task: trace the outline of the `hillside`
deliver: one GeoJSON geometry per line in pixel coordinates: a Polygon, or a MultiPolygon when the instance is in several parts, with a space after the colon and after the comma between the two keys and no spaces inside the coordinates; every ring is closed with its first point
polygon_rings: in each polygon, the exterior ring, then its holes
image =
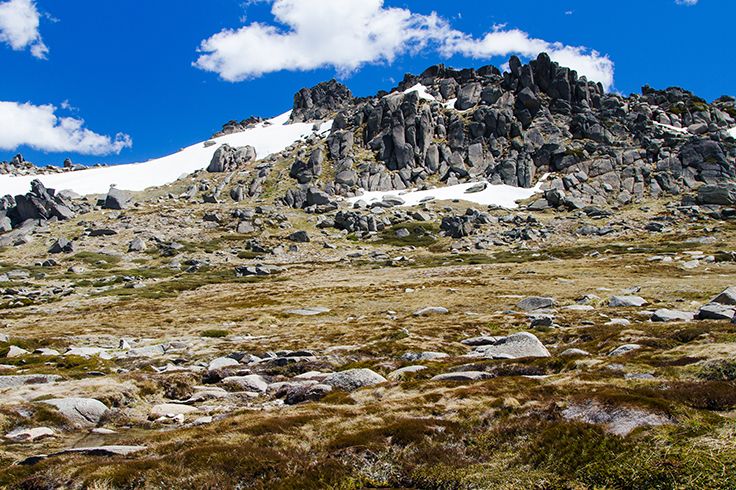
{"type": "Polygon", "coordinates": [[[86,169],[39,169],[19,157],[1,167],[0,199],[0,487],[15,489],[293,488],[534,489],[728,489],[736,487],[736,249],[736,98],[724,96],[710,103],[681,88],[642,89],[642,94],[613,95],[542,55],[525,66],[513,56],[506,74],[491,66],[460,70],[435,65],[372,97],[359,98],[334,79],[296,93],[292,111],[274,119],[232,120],[211,138],[168,157],[140,164],[86,169]]]}

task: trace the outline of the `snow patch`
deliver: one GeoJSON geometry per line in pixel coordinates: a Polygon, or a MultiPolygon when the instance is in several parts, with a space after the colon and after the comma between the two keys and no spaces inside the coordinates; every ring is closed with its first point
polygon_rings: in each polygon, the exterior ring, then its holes
{"type": "Polygon", "coordinates": [[[689,130],[686,128],[678,128],[674,126],[661,123],[655,121],[654,124],[664,129],[672,131],[678,133],[683,133],[681,134],[689,133],[689,130]]]}
{"type": "Polygon", "coordinates": [[[731,136],[735,138],[736,138],[736,126],[728,131],[731,136]]]}
{"type": "Polygon", "coordinates": [[[382,192],[378,191],[366,192],[361,196],[347,199],[352,205],[360,199],[369,203],[382,200],[386,196],[400,197],[406,202],[401,206],[411,206],[420,204],[424,200],[432,199],[436,201],[457,199],[481,205],[495,205],[510,209],[518,208],[517,200],[527,199],[540,192],[542,183],[549,175],[545,174],[535,187],[529,189],[510,186],[505,184],[497,185],[488,184],[484,191],[466,194],[465,190],[479,183],[467,183],[420,191],[415,190],[382,192]]]}
{"type": "Polygon", "coordinates": [[[434,101],[437,99],[427,92],[427,87],[421,84],[416,84],[416,85],[408,89],[403,93],[407,94],[413,92],[417,92],[420,98],[421,99],[429,101],[434,101]]]}
{"type": "MultiPolygon", "coordinates": [[[[164,185],[175,181],[182,176],[208,167],[214,153],[220,146],[226,143],[233,147],[237,147],[249,145],[255,147],[259,161],[281,151],[291,144],[313,133],[314,122],[291,124],[287,124],[291,110],[243,132],[226,135],[215,139],[216,144],[208,147],[202,142],[183,149],[174,154],[145,162],[105,167],[96,167],[80,171],[55,174],[13,177],[9,176],[0,176],[0,196],[24,194],[30,190],[31,180],[38,179],[48,188],[59,190],[68,189],[82,195],[91,194],[106,194],[113,183],[119,189],[131,191],[141,191],[151,187],[164,185]]],[[[333,121],[327,121],[320,126],[319,134],[330,130],[333,121]]]]}
{"type": "Polygon", "coordinates": [[[449,100],[443,104],[445,108],[446,108],[450,110],[454,110],[455,108],[455,103],[457,102],[457,98],[449,99],[449,100]]]}

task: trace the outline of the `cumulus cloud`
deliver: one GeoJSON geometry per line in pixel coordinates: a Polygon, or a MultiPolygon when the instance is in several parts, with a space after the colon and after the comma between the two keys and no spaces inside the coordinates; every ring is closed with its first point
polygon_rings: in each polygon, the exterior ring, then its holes
{"type": "Polygon", "coordinates": [[[481,59],[516,54],[525,57],[533,57],[545,50],[552,59],[572,68],[591,79],[599,81],[608,89],[613,85],[613,63],[607,57],[583,47],[573,47],[532,38],[526,33],[516,29],[506,30],[504,26],[494,26],[493,30],[480,39],[451,28],[449,22],[434,13],[427,15],[414,13],[407,9],[383,7],[383,0],[269,0],[272,4],[272,15],[281,26],[255,22],[236,30],[226,29],[203,41],[199,49],[202,54],[194,64],[197,68],[217,73],[224,79],[233,82],[261,76],[266,73],[284,70],[302,71],[331,66],[343,74],[353,72],[368,63],[392,62],[396,57],[407,53],[414,54],[426,50],[435,50],[448,57],[456,54],[481,59]]]}
{"type": "Polygon", "coordinates": [[[676,0],[676,3],[682,5],[686,5],[690,6],[695,5],[698,3],[698,0],[676,0]]]}
{"type": "Polygon", "coordinates": [[[24,145],[41,151],[52,152],[70,152],[88,155],[107,155],[112,153],[119,154],[122,149],[132,146],[132,139],[127,135],[118,133],[113,140],[110,136],[100,135],[82,127],[84,120],[69,117],[59,118],[54,114],[57,109],[54,105],[35,106],[29,103],[21,103],[0,101],[0,149],[7,150],[14,150],[18,147],[24,145]]]}
{"type": "Polygon", "coordinates": [[[45,59],[48,49],[42,40],[38,30],[40,15],[33,0],[10,0],[0,4],[0,42],[4,42],[14,50],[19,51],[29,47],[33,56],[40,59],[45,59]]]}

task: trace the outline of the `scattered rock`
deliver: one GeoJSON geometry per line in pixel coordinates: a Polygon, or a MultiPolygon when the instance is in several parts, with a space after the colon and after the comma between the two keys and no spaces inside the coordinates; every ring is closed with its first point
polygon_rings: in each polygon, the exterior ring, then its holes
{"type": "Polygon", "coordinates": [[[413,313],[414,316],[423,316],[437,314],[448,314],[450,311],[443,307],[425,307],[413,313]]]}
{"type": "Polygon", "coordinates": [[[268,382],[262,376],[256,375],[247,375],[245,376],[233,376],[224,378],[221,383],[226,386],[230,385],[235,386],[244,391],[263,393],[268,389],[268,382]]]}
{"type": "Polygon", "coordinates": [[[352,369],[346,371],[334,373],[328,376],[323,380],[323,384],[329,385],[341,390],[351,392],[363,387],[382,383],[387,381],[384,377],[369,369],[352,369]]]}
{"type": "Polygon", "coordinates": [[[639,307],[647,304],[647,301],[640,297],[636,296],[612,296],[609,301],[608,307],[639,307]]]}
{"type": "Polygon", "coordinates": [[[549,308],[555,304],[555,300],[551,298],[547,297],[527,297],[517,303],[516,307],[522,310],[530,312],[537,310],[549,308]]]}
{"type": "Polygon", "coordinates": [[[146,250],[147,246],[144,240],[140,237],[135,237],[130,243],[128,247],[128,252],[141,252],[146,250]]]}
{"type": "Polygon", "coordinates": [[[330,309],[322,307],[304,307],[306,308],[301,308],[293,310],[287,310],[286,314],[305,316],[312,316],[317,315],[322,313],[326,313],[331,311],[330,309]]]}
{"type": "Polygon", "coordinates": [[[692,321],[695,315],[692,313],[673,310],[663,309],[659,309],[653,313],[650,319],[655,322],[685,321],[692,321]]]}
{"type": "Polygon", "coordinates": [[[641,348],[641,345],[635,344],[627,344],[619,347],[612,351],[609,355],[610,356],[616,356],[628,353],[641,348]]]}
{"type": "Polygon", "coordinates": [[[550,353],[534,334],[526,332],[519,332],[497,340],[493,345],[488,345],[479,347],[475,350],[486,358],[509,359],[531,357],[550,357],[550,353]]]}
{"type": "Polygon", "coordinates": [[[52,254],[65,253],[74,253],[74,243],[64,238],[60,238],[48,249],[48,253],[52,254]]]}

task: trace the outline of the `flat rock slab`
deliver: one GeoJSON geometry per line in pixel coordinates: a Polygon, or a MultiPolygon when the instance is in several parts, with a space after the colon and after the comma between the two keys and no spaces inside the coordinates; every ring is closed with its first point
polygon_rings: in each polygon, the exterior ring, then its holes
{"type": "Polygon", "coordinates": [[[3,390],[24,385],[43,384],[57,382],[62,377],[57,375],[9,375],[7,376],[0,376],[0,390],[3,390]]]}
{"type": "Polygon", "coordinates": [[[537,310],[549,308],[555,304],[555,300],[553,298],[545,297],[527,297],[517,303],[516,307],[520,309],[525,311],[530,312],[537,310]]]}
{"type": "Polygon", "coordinates": [[[563,416],[567,419],[580,420],[587,423],[594,424],[603,425],[608,432],[622,436],[629,434],[633,429],[643,426],[655,426],[668,425],[672,423],[670,419],[664,415],[647,412],[641,409],[625,407],[605,407],[595,402],[583,405],[573,405],[563,411],[563,416]]]}
{"type": "Polygon", "coordinates": [[[440,307],[425,307],[413,313],[414,316],[423,316],[437,314],[447,314],[450,312],[446,308],[440,307]]]}
{"type": "Polygon", "coordinates": [[[463,340],[460,343],[467,346],[475,347],[479,346],[492,345],[494,344],[503,337],[482,336],[480,337],[476,337],[463,340]]]}
{"type": "Polygon", "coordinates": [[[482,380],[489,379],[493,377],[490,373],[486,372],[478,371],[467,371],[463,372],[446,373],[438,375],[432,378],[433,381],[477,381],[482,380]]]}
{"type": "Polygon", "coordinates": [[[162,344],[154,345],[131,349],[125,353],[130,357],[153,357],[163,355],[166,353],[166,346],[162,344]]]}
{"type": "Polygon", "coordinates": [[[79,398],[63,398],[59,399],[44,400],[44,403],[55,406],[57,409],[69,422],[78,427],[87,428],[97,426],[102,418],[107,414],[108,408],[101,402],[95,399],[79,398]]]}
{"type": "Polygon", "coordinates": [[[560,308],[561,310],[576,311],[591,311],[595,309],[593,306],[587,305],[571,305],[560,308]]]}
{"type": "Polygon", "coordinates": [[[171,418],[181,414],[187,414],[200,411],[196,408],[188,405],[171,403],[167,403],[154,406],[149,413],[149,419],[157,419],[163,417],[167,417],[171,418]]]}
{"type": "Polygon", "coordinates": [[[646,300],[640,297],[636,296],[612,296],[609,301],[609,307],[639,307],[648,304],[646,300]]]}
{"type": "Polygon", "coordinates": [[[34,465],[48,458],[70,454],[81,454],[91,456],[125,456],[148,449],[146,446],[132,446],[112,445],[110,446],[103,446],[83,448],[72,448],[48,455],[33,456],[19,463],[21,465],[34,465]]]}
{"type": "Polygon", "coordinates": [[[331,374],[324,379],[322,383],[328,385],[332,386],[341,390],[351,392],[363,387],[379,384],[387,381],[384,377],[369,369],[353,369],[345,371],[331,374]]]}
{"type": "Polygon", "coordinates": [[[696,318],[703,320],[709,319],[712,320],[732,320],[736,315],[736,307],[717,303],[710,303],[701,307],[696,314],[696,318]]]}
{"type": "Polygon", "coordinates": [[[694,318],[694,314],[689,312],[684,312],[675,310],[663,309],[659,309],[653,313],[650,319],[655,322],[685,321],[692,321],[694,318]]]}
{"type": "Polygon", "coordinates": [[[330,309],[322,307],[308,307],[304,308],[296,309],[286,311],[287,314],[305,316],[312,316],[317,315],[322,313],[326,313],[331,311],[330,309]]]}
{"type": "Polygon", "coordinates": [[[550,357],[550,353],[534,334],[526,332],[519,332],[500,339],[493,345],[482,346],[476,349],[478,352],[482,353],[484,357],[491,358],[512,359],[530,357],[550,357]]]}
{"type": "Polygon", "coordinates": [[[6,435],[5,438],[9,440],[16,441],[34,441],[41,438],[48,437],[54,437],[56,436],[55,432],[51,429],[46,427],[41,427],[37,428],[29,429],[24,430],[14,431],[6,435]]]}

